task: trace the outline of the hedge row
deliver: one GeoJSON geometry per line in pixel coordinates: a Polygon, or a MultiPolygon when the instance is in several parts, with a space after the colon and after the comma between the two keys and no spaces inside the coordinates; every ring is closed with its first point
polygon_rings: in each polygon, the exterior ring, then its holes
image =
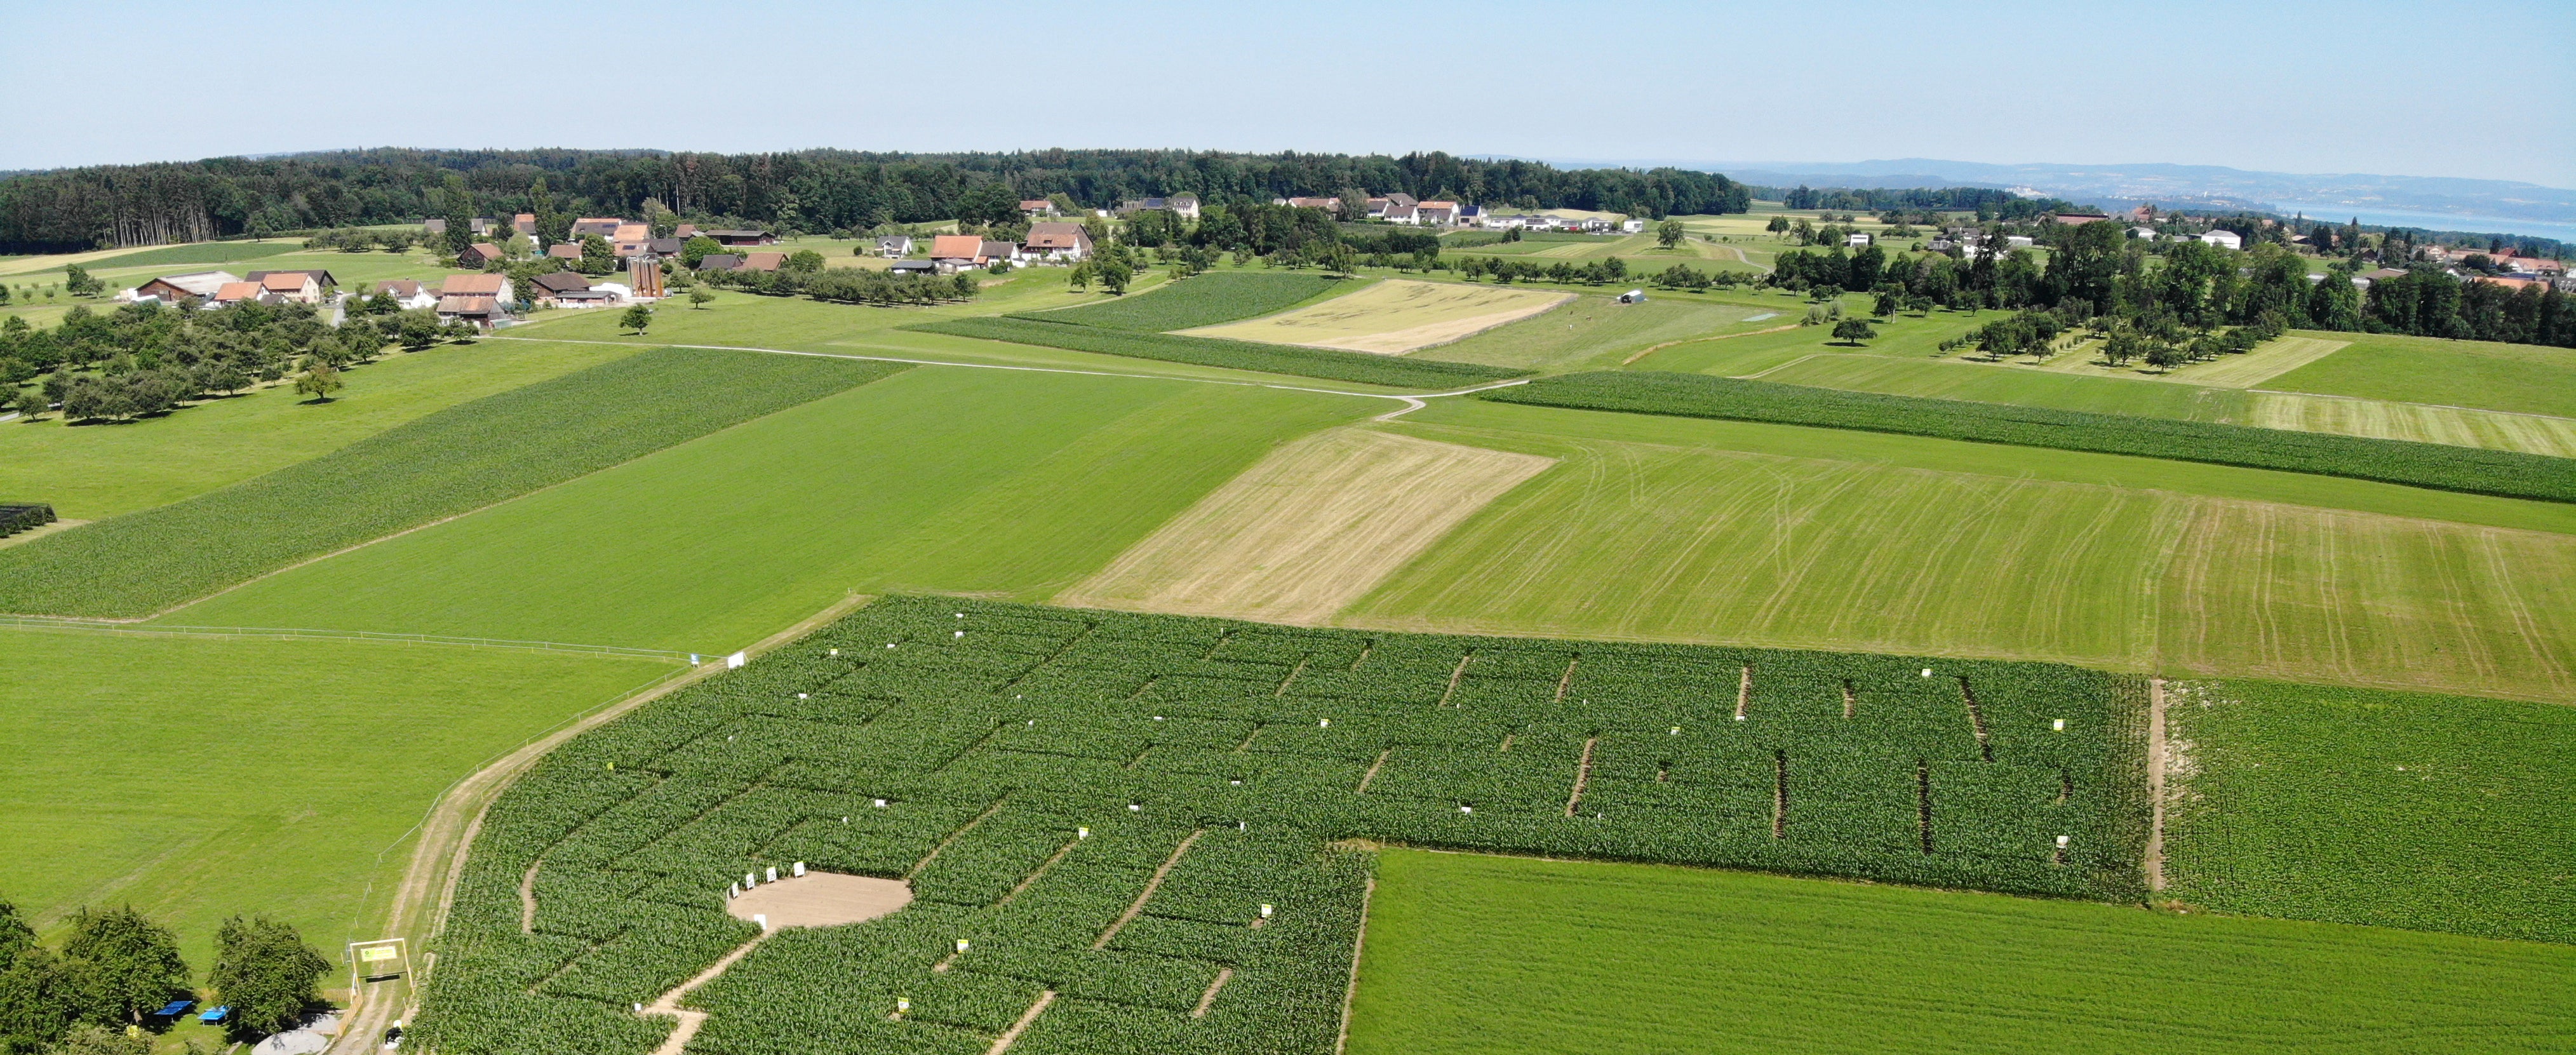
{"type": "Polygon", "coordinates": [[[1032,1051],[1310,1053],[1332,1051],[1368,862],[1332,846],[1350,837],[1500,851],[1750,867],[2069,897],[2135,899],[2145,824],[2140,680],[2062,666],[1775,651],[1358,633],[945,599],[889,598],[756,662],[651,703],[560,748],[494,803],[468,858],[416,1035],[442,1053],[645,1052],[668,1027],[631,1014],[754,933],[723,911],[729,883],[774,865],[911,879],[915,904],[878,922],[781,934],[689,998],[712,1015],[693,1045],[743,1055],[827,1050],[980,1052],[1046,989],[1060,996],[1022,1039],[1032,1051]],[[1194,832],[1167,880],[1104,948],[1092,948],[1194,832]],[[519,885],[536,864],[534,933],[522,933],[519,885]],[[1204,1019],[1188,1015],[1223,970],[1234,972],[1204,1019]],[[972,949],[936,972],[961,937],[972,949]]]}
{"type": "Polygon", "coordinates": [[[1433,361],[1336,350],[1145,332],[1131,332],[1019,317],[974,317],[910,325],[904,329],[1113,355],[1406,388],[1446,388],[1518,376],[1524,372],[1474,364],[1433,361]]]}
{"type": "Polygon", "coordinates": [[[2354,478],[2450,491],[2576,503],[2576,459],[2449,445],[1978,402],[1858,392],[1693,374],[1638,371],[1600,371],[1559,376],[1478,394],[1478,398],[1521,404],[1793,424],[2150,457],[2354,478]]]}
{"type": "Polygon", "coordinates": [[[31,504],[0,504],[0,538],[54,522],[57,518],[51,504],[35,503],[31,504]]]}
{"type": "Polygon", "coordinates": [[[101,617],[143,616],[304,559],[508,499],[897,372],[901,364],[695,349],[657,349],[429,414],[330,454],[180,502],[114,518],[0,551],[0,612],[101,617]]]}

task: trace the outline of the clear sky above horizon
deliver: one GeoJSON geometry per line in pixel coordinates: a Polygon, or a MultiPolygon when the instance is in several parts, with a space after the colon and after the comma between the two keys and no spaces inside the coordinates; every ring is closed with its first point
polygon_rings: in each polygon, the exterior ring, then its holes
{"type": "Polygon", "coordinates": [[[265,2],[93,5],[0,0],[0,62],[21,89],[0,129],[0,170],[359,147],[651,147],[732,152],[820,147],[908,151],[1088,147],[1494,154],[1541,158],[1832,161],[1917,157],[1984,162],[2179,163],[2298,173],[2349,172],[2510,179],[2576,189],[2576,3],[2345,2],[2098,4],[1974,2],[1764,4],[1635,2],[1220,5],[1158,2],[677,4],[652,1],[500,8],[265,2]]]}

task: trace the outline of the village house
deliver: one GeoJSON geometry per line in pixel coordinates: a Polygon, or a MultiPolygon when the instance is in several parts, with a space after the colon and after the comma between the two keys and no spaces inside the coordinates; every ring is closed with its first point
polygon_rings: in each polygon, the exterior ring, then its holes
{"type": "Polygon", "coordinates": [[[207,307],[224,307],[247,300],[254,300],[266,303],[276,303],[274,296],[264,292],[261,283],[248,281],[235,281],[222,284],[214,293],[204,300],[207,307]]]}
{"type": "Polygon", "coordinates": [[[940,273],[951,273],[984,265],[987,261],[983,257],[984,242],[980,237],[971,235],[936,235],[929,255],[940,273]]]}
{"type": "Polygon", "coordinates": [[[1367,199],[1367,214],[1372,218],[1384,218],[1389,208],[1400,205],[1409,209],[1417,204],[1417,200],[1409,195],[1398,192],[1391,192],[1384,197],[1374,196],[1367,199]]]}
{"type": "Polygon", "coordinates": [[[1846,246],[1855,248],[1869,246],[1872,242],[1872,235],[1864,232],[1854,232],[1846,236],[1846,246]]]}
{"type": "Polygon", "coordinates": [[[732,271],[740,269],[744,259],[740,254],[713,253],[702,257],[697,269],[703,271],[732,271]]]}
{"type": "Polygon", "coordinates": [[[1621,232],[1629,234],[1643,233],[1647,223],[1641,219],[1631,218],[1621,221],[1619,228],[1621,232]]]}
{"type": "Polygon", "coordinates": [[[592,287],[588,278],[572,271],[558,271],[537,276],[530,280],[531,288],[529,292],[532,300],[539,304],[564,304],[563,297],[568,294],[584,294],[592,287]]]}
{"type": "Polygon", "coordinates": [[[520,213],[514,215],[512,223],[513,230],[518,234],[533,237],[537,234],[537,223],[535,215],[531,213],[520,213]]]}
{"type": "Polygon", "coordinates": [[[1415,214],[1417,222],[1424,225],[1439,226],[1452,226],[1456,221],[1458,205],[1454,202],[1446,201],[1421,202],[1416,208],[1415,214]]]}
{"type": "Polygon", "coordinates": [[[649,225],[640,223],[622,223],[608,239],[615,255],[622,260],[646,254],[651,237],[649,225]]]}
{"type": "Polygon", "coordinates": [[[728,229],[700,232],[705,236],[713,239],[723,246],[730,247],[772,245],[778,242],[776,235],[766,231],[743,229],[728,229]]]}
{"type": "MultiPolygon", "coordinates": [[[[914,240],[908,235],[883,236],[876,240],[876,251],[879,256],[886,258],[899,258],[907,256],[914,250],[914,240]]],[[[1036,226],[1046,226],[1045,224],[1033,225],[1033,231],[1036,226]]]]}
{"type": "Polygon", "coordinates": [[[1093,246],[1089,234],[1080,224],[1069,222],[1041,222],[1032,224],[1027,236],[1026,254],[1041,260],[1070,263],[1084,260],[1091,254],[1093,246]]]}
{"type": "Polygon", "coordinates": [[[684,241],[698,235],[698,228],[693,224],[683,223],[676,226],[673,236],[684,241]]]}
{"type": "Polygon", "coordinates": [[[2214,229],[2198,236],[2200,241],[2209,245],[2231,250],[2242,249],[2242,238],[2233,231],[2214,229]]]}
{"type": "MultiPolygon", "coordinates": [[[[497,222],[491,218],[471,218],[469,222],[469,233],[476,235],[486,235],[492,231],[497,222]]],[[[447,220],[433,217],[424,221],[423,226],[425,233],[433,235],[443,235],[447,229],[447,220]]]]}
{"type": "Polygon", "coordinates": [[[548,248],[546,255],[550,258],[578,262],[584,258],[583,246],[574,242],[560,242],[548,248]]]}
{"type": "Polygon", "coordinates": [[[1477,227],[1482,226],[1486,215],[1480,206],[1472,205],[1464,205],[1459,208],[1457,215],[1457,222],[1460,226],[1477,227]]]}
{"type": "Polygon", "coordinates": [[[501,262],[505,256],[500,249],[489,243],[474,243],[459,251],[457,257],[458,267],[482,267],[501,262]]]}
{"type": "Polygon", "coordinates": [[[176,304],[188,297],[208,299],[226,284],[243,281],[240,277],[224,271],[218,270],[165,276],[151,280],[135,288],[131,299],[155,298],[165,303],[176,304]]]}
{"type": "Polygon", "coordinates": [[[939,269],[935,261],[927,259],[898,259],[893,262],[889,269],[890,273],[900,275],[908,274],[925,275],[936,273],[939,269]]]}
{"type": "Polygon", "coordinates": [[[1389,202],[1371,214],[1376,217],[1390,223],[1413,225],[1420,223],[1417,205],[1410,203],[1389,202]]]}
{"type": "Polygon", "coordinates": [[[1015,265],[1021,262],[1023,258],[1021,247],[1018,243],[1006,241],[982,240],[979,249],[979,255],[986,264],[1004,260],[1015,265]]]}
{"type": "Polygon", "coordinates": [[[275,296],[280,302],[314,304],[321,302],[321,288],[310,273],[296,272],[272,272],[263,274],[259,282],[263,292],[275,296]]]}
{"type": "Polygon", "coordinates": [[[2128,229],[2127,233],[2130,238],[2141,240],[2152,241],[2158,237],[2158,232],[2152,227],[2142,226],[2133,226],[2128,229]]]}
{"type": "Polygon", "coordinates": [[[1341,201],[1340,197],[1314,197],[1302,196],[1296,197],[1275,198],[1272,204],[1284,206],[1304,208],[1316,208],[1336,211],[1340,209],[1341,201]]]}
{"type": "Polygon", "coordinates": [[[568,231],[568,240],[576,242],[589,235],[596,235],[604,239],[613,239],[624,220],[613,217],[583,217],[575,220],[568,231]]]}
{"type": "Polygon", "coordinates": [[[441,284],[436,311],[442,322],[466,321],[486,330],[492,329],[507,318],[508,305],[516,299],[513,284],[508,277],[495,273],[449,275],[441,284]]]}
{"type": "Polygon", "coordinates": [[[679,257],[685,249],[685,240],[676,237],[648,239],[640,256],[654,258],[679,257]]]}
{"type": "Polygon", "coordinates": [[[1194,220],[1199,217],[1199,201],[1194,194],[1182,193],[1167,197],[1154,197],[1127,200],[1119,206],[1118,215],[1125,216],[1140,211],[1169,210],[1185,218],[1194,220]]]}
{"type": "Polygon", "coordinates": [[[1043,216],[1052,218],[1061,214],[1053,202],[1047,199],[1029,199],[1018,202],[1018,207],[1024,215],[1033,218],[1043,216]]]}
{"type": "Polygon", "coordinates": [[[396,305],[405,310],[411,310],[436,307],[438,296],[422,283],[414,280],[391,280],[376,283],[373,295],[379,297],[391,297],[396,305]]]}
{"type": "Polygon", "coordinates": [[[748,271],[775,272],[781,270],[787,255],[782,252],[769,251],[744,254],[741,263],[735,270],[748,271]]]}

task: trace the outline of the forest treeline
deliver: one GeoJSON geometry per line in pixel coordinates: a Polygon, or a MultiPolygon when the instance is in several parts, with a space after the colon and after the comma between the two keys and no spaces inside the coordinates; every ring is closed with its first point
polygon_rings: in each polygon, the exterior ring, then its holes
{"type": "Polygon", "coordinates": [[[995,201],[1065,195],[1081,206],[1101,208],[1132,198],[1191,193],[1210,204],[1266,202],[1278,197],[1393,192],[1509,208],[1574,208],[1650,216],[1747,211],[1751,198],[1746,186],[1717,174],[1676,169],[1560,169],[1540,162],[1460,158],[1437,152],[1404,155],[1252,154],[1166,150],[1053,150],[1001,153],[905,154],[829,150],[752,154],[569,150],[425,150],[388,148],[257,159],[234,157],[179,163],[88,167],[18,175],[0,181],[0,251],[39,252],[145,245],[362,225],[412,222],[444,214],[446,177],[461,175],[478,216],[531,211],[531,189],[543,176],[560,209],[586,215],[636,216],[649,198],[684,216],[725,219],[788,231],[830,231],[950,219],[995,201]]]}

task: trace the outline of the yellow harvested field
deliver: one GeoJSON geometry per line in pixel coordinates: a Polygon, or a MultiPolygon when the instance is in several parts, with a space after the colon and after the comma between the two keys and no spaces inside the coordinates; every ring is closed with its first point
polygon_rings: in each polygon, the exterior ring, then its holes
{"type": "Polygon", "coordinates": [[[2243,425],[2510,450],[2559,457],[2576,457],[2576,419],[2454,407],[2266,391],[2250,393],[2252,400],[2243,425]]]}
{"type": "Polygon", "coordinates": [[[1054,599],[1057,604],[1243,618],[1279,623],[1318,624],[1362,596],[1494,499],[1557,463],[1553,458],[1451,444],[1357,428],[1330,430],[1289,443],[1189,508],[1086,581],[1054,599]]]}
{"type": "Polygon", "coordinates": [[[1264,318],[1181,331],[1188,335],[1328,348],[1392,355],[1450,342],[1549,310],[1574,299],[1574,294],[1486,286],[1388,279],[1351,294],[1304,308],[1264,318]]]}
{"type": "Polygon", "coordinates": [[[2187,365],[2161,377],[2165,379],[2210,387],[2252,388],[2274,377],[2323,358],[2347,346],[2350,342],[2296,336],[2277,338],[2241,355],[2226,355],[2209,362],[2187,365]]]}

